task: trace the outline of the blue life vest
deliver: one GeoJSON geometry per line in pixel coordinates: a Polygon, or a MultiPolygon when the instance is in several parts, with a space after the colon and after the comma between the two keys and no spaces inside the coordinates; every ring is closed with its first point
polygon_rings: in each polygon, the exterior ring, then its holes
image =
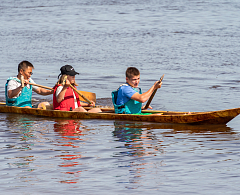
{"type": "Polygon", "coordinates": [[[5,91],[6,105],[9,106],[25,107],[26,106],[32,107],[32,101],[31,103],[32,95],[32,85],[30,85],[30,89],[26,86],[23,88],[21,93],[19,97],[15,98],[8,98],[7,86],[9,81],[11,80],[15,80],[20,83],[22,82],[17,78],[10,77],[9,79],[8,77],[5,87],[5,91]]]}
{"type": "MultiPolygon", "coordinates": [[[[119,88],[124,85],[127,85],[125,84],[121,85],[120,86],[117,90],[113,91],[112,92],[112,100],[114,107],[115,113],[120,114],[137,114],[141,113],[141,111],[142,103],[135,100],[130,99],[129,101],[124,104],[120,105],[118,105],[116,104],[118,93],[119,88]]],[[[138,92],[138,89],[134,88],[132,89],[134,90],[140,94],[142,94],[141,88],[140,87],[138,92]]]]}

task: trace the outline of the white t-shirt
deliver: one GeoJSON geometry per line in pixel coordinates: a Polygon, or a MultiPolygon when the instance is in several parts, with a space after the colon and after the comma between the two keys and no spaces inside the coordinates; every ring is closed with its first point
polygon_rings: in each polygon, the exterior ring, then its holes
{"type": "MultiPolygon", "coordinates": [[[[63,88],[63,86],[58,86],[57,90],[56,91],[56,97],[59,95],[63,88]]],[[[74,98],[75,108],[78,108],[77,100],[74,92],[72,88],[74,98]]]]}
{"type": "MultiPolygon", "coordinates": [[[[14,80],[10,80],[8,83],[7,87],[7,91],[16,89],[17,88],[22,85],[20,84],[22,83],[17,82],[19,81],[14,80]]],[[[15,95],[13,98],[16,98],[20,96],[21,92],[21,90],[16,97],[15,95]]],[[[36,86],[32,86],[32,89],[35,90],[39,87],[36,86]]],[[[36,83],[30,78],[29,81],[32,83],[36,83]]],[[[27,87],[30,89],[30,85],[28,83],[27,87]]],[[[14,77],[12,78],[16,78],[18,77],[14,77]]]]}

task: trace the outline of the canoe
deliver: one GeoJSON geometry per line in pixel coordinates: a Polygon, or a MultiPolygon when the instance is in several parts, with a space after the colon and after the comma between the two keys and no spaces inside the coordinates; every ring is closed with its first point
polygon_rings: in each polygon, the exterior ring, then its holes
{"type": "MultiPolygon", "coordinates": [[[[113,108],[101,108],[103,112],[101,113],[76,112],[70,111],[63,111],[47,109],[27,108],[16,107],[10,106],[6,106],[3,102],[0,106],[0,113],[8,113],[25,114],[46,117],[61,118],[84,119],[99,119],[114,120],[137,121],[149,122],[164,123],[168,123],[191,124],[225,124],[240,114],[240,108],[236,108],[224,110],[205,112],[194,112],[190,113],[186,112],[162,111],[158,110],[144,110],[143,113],[153,113],[148,115],[122,114],[115,114],[113,108]]],[[[89,107],[85,109],[90,109],[89,107]]]]}

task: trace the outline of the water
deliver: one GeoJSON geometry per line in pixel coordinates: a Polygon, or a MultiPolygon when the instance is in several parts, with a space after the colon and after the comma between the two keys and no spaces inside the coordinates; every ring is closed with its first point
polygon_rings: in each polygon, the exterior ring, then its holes
{"type": "MultiPolygon", "coordinates": [[[[56,82],[60,67],[70,63],[80,75],[76,77],[80,89],[97,93],[97,105],[111,105],[110,92],[126,81],[124,74],[127,67],[136,66],[141,72],[140,86],[145,92],[163,74],[165,74],[162,87],[155,96],[151,104],[154,109],[185,111],[209,111],[239,107],[239,46],[240,28],[239,24],[240,12],[240,4],[237,0],[193,1],[182,0],[162,1],[150,0],[108,1],[104,0],[94,1],[89,0],[79,1],[32,1],[28,0],[10,1],[2,0],[0,4],[0,48],[1,54],[0,101],[4,102],[4,86],[7,78],[17,74],[17,64],[23,60],[29,60],[35,67],[32,78],[39,84],[52,87],[56,82]]],[[[11,114],[0,114],[1,182],[0,186],[4,194],[57,194],[61,193],[80,194],[161,194],[237,194],[239,190],[238,184],[239,178],[239,116],[224,126],[206,126],[172,125],[148,123],[96,120],[63,120],[11,114]]],[[[41,96],[34,94],[34,99],[52,101],[52,96],[41,96]]]]}

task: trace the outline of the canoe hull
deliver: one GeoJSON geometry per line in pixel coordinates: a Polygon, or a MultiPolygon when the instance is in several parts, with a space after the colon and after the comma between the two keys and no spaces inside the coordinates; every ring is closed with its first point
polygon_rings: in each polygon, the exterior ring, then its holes
{"type": "MultiPolygon", "coordinates": [[[[158,111],[154,111],[153,110],[154,114],[148,115],[143,115],[121,114],[115,114],[112,109],[101,109],[104,111],[101,113],[75,112],[71,111],[45,110],[32,108],[28,108],[12,107],[4,105],[0,105],[0,113],[12,113],[33,115],[38,116],[58,118],[86,119],[98,119],[117,120],[140,121],[162,123],[171,123],[194,124],[225,124],[240,114],[240,108],[236,108],[225,110],[214,111],[208,112],[196,112],[189,114],[185,112],[178,112],[158,111]]],[[[151,111],[143,111],[146,112],[153,112],[151,111]]]]}

